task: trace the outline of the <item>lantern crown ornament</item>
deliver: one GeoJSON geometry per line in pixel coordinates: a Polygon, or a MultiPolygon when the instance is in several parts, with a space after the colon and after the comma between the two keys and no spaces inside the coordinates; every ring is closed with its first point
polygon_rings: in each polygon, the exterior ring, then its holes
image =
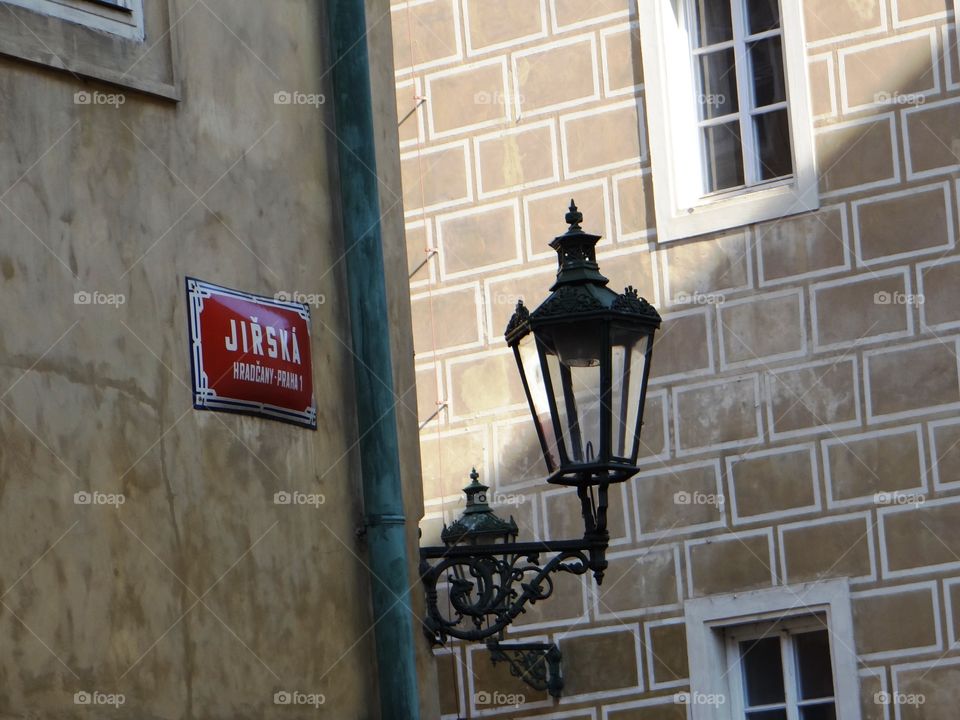
{"type": "Polygon", "coordinates": [[[460,543],[468,543],[475,544],[495,541],[501,538],[505,543],[516,539],[519,530],[512,516],[507,520],[502,519],[493,511],[488,502],[488,494],[489,487],[479,482],[479,475],[475,467],[470,474],[471,483],[463,489],[466,496],[466,506],[460,517],[449,526],[445,526],[441,533],[441,541],[448,546],[460,543]]]}
{"type": "Polygon", "coordinates": [[[565,219],[569,228],[550,243],[558,258],[557,276],[549,296],[531,312],[520,300],[504,334],[507,344],[513,349],[548,471],[548,482],[563,485],[588,486],[624,481],[636,473],[640,433],[655,332],[662,322],[657,310],[629,286],[621,293],[611,290],[596,261],[596,243],[602,238],[582,230],[583,216],[572,199],[565,219]]]}

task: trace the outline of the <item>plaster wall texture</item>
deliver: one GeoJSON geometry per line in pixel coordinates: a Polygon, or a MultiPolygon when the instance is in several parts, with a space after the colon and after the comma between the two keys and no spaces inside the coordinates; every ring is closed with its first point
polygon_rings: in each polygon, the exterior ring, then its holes
{"type": "MultiPolygon", "coordinates": [[[[325,10],[321,2],[175,1],[167,24],[149,26],[143,45],[112,54],[110,35],[77,33],[59,22],[0,2],[4,41],[42,29],[47,61],[34,65],[12,52],[0,60],[0,234],[0,515],[2,611],[0,615],[0,718],[164,718],[379,717],[366,548],[356,533],[362,518],[348,307],[344,276],[333,106],[277,102],[277,92],[331,97],[325,10]],[[316,296],[311,330],[319,431],[192,409],[184,275],[267,295],[282,291],[316,296]],[[167,89],[181,100],[141,92],[149,83],[122,80],[156,64],[176,82],[167,89]],[[53,69],[93,55],[113,67],[115,86],[89,78],[95,71],[53,69]],[[323,495],[318,507],[275,505],[274,494],[283,490],[323,495]],[[123,495],[122,506],[75,504],[76,492],[123,495]],[[76,702],[75,693],[124,697],[119,707],[92,708],[76,702]]],[[[413,571],[417,520],[422,513],[412,346],[404,250],[388,4],[371,0],[368,10],[375,97],[389,109],[376,113],[399,429],[413,571]]],[[[418,642],[425,717],[436,716],[430,652],[418,642]]]]}

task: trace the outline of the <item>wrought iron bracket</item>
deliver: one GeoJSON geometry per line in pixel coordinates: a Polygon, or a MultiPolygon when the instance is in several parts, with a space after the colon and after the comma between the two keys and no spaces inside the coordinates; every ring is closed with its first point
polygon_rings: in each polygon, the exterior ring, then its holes
{"type": "Polygon", "coordinates": [[[504,643],[497,640],[490,640],[487,644],[492,663],[507,662],[512,676],[518,678],[535,690],[548,692],[552,697],[557,698],[561,696],[564,683],[561,671],[562,656],[558,646],[554,643],[530,642],[504,643]]]}

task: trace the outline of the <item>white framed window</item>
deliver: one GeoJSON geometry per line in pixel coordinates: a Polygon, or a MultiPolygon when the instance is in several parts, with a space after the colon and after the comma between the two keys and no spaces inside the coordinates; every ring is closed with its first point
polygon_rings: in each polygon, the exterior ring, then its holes
{"type": "Polygon", "coordinates": [[[104,32],[120,36],[126,39],[140,41],[144,40],[143,0],[2,0],[2,2],[104,32]]]}
{"type": "Polygon", "coordinates": [[[732,595],[693,599],[684,604],[690,669],[690,702],[692,720],[861,720],[860,691],[847,580],[843,579],[791,587],[783,587],[732,595]]]}
{"type": "Polygon", "coordinates": [[[818,208],[817,183],[800,0],[640,0],[641,31],[658,238],[665,242],[818,208]]]}

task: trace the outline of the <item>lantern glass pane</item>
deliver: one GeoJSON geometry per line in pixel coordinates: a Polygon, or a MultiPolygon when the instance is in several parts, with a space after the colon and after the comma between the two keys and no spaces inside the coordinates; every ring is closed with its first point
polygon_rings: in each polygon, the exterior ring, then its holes
{"type": "Polygon", "coordinates": [[[612,454],[615,458],[632,463],[635,461],[636,440],[640,431],[638,422],[641,409],[641,398],[644,382],[646,358],[649,336],[644,332],[625,326],[615,325],[611,328],[612,352],[611,404],[612,454]]]}
{"type": "Polygon", "coordinates": [[[516,349],[516,354],[522,375],[526,382],[531,412],[545,447],[542,448],[548,471],[553,472],[559,467],[557,441],[551,416],[548,394],[549,390],[545,381],[534,335],[530,334],[520,340],[516,349]]]}
{"type": "MultiPolygon", "coordinates": [[[[564,363],[558,355],[548,349],[546,354],[553,392],[557,402],[557,413],[567,460],[575,464],[593,463],[600,454],[600,364],[577,364],[571,365],[564,363]]],[[[579,363],[585,355],[576,355],[574,362],[579,363]]]]}

